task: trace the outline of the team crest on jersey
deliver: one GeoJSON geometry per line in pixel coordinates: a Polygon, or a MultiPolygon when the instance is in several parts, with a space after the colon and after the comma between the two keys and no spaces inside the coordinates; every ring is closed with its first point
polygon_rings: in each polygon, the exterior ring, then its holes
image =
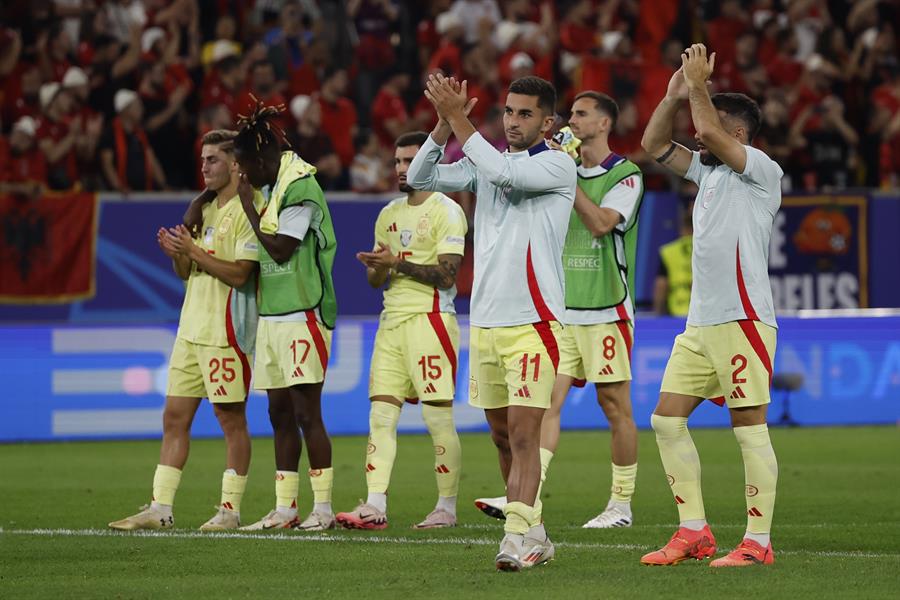
{"type": "Polygon", "coordinates": [[[226,234],[229,230],[233,222],[232,216],[227,216],[223,218],[218,227],[217,232],[219,239],[224,238],[226,234]]]}
{"type": "Polygon", "coordinates": [[[423,237],[427,235],[429,231],[430,227],[430,221],[427,215],[420,217],[418,222],[416,231],[417,235],[423,237]]]}
{"type": "Polygon", "coordinates": [[[402,247],[408,247],[412,239],[412,231],[404,229],[400,233],[400,239],[402,247]]]}

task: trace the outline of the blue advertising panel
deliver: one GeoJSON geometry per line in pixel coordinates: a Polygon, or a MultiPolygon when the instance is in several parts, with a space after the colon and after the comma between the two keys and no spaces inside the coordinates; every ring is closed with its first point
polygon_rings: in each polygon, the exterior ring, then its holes
{"type": "Polygon", "coordinates": [[[769,257],[769,273],[776,310],[865,308],[869,306],[867,222],[868,198],[860,196],[810,196],[806,197],[785,197],[774,222],[769,257]]]}
{"type": "MultiPolygon", "coordinates": [[[[6,385],[0,403],[0,441],[159,437],[166,379],[166,366],[175,335],[175,326],[113,326],[99,324],[83,326],[0,327],[0,373],[6,385]]],[[[900,317],[781,319],[774,371],[798,373],[804,377],[804,387],[791,396],[791,415],[802,425],[894,423],[900,419],[900,317]]],[[[377,325],[375,318],[340,319],[333,340],[332,355],[324,396],[324,419],[332,434],[364,434],[368,431],[367,368],[377,325]]],[[[632,385],[635,418],[639,427],[646,428],[655,405],[664,368],[675,336],[683,329],[683,320],[646,318],[638,320],[632,361],[635,380],[632,385]]],[[[576,429],[607,427],[591,387],[573,390],[562,412],[562,427],[576,429]]],[[[468,406],[468,340],[466,322],[461,322],[461,351],[455,413],[460,430],[482,430],[486,426],[482,412],[468,406]]],[[[265,396],[254,392],[248,404],[248,419],[252,435],[270,435],[265,396]]],[[[706,401],[691,419],[692,426],[728,426],[728,411],[706,401]]],[[[197,437],[220,436],[219,429],[208,403],[204,402],[192,430],[197,437]]],[[[399,425],[403,431],[425,431],[418,406],[406,406],[399,425]]],[[[770,413],[773,423],[781,412],[783,398],[776,392],[770,413]]]]}
{"type": "MultiPolygon", "coordinates": [[[[158,248],[156,238],[158,229],[179,223],[189,198],[168,196],[154,200],[142,199],[125,201],[104,197],[100,204],[99,228],[96,257],[96,294],[92,299],[60,305],[0,305],[0,322],[143,323],[177,322],[185,287],[172,270],[170,261],[158,248]]],[[[381,291],[368,286],[363,267],[356,258],[356,252],[372,249],[374,237],[374,224],[380,210],[392,196],[366,196],[354,194],[329,194],[329,202],[338,241],[333,273],[340,315],[375,315],[381,310],[381,291]]],[[[674,195],[647,193],[643,203],[638,243],[638,258],[635,297],[639,303],[648,303],[652,300],[653,281],[658,265],[658,246],[677,237],[676,213],[678,201],[674,195]]],[[[467,298],[458,298],[457,307],[460,312],[468,313],[467,298]]]]}

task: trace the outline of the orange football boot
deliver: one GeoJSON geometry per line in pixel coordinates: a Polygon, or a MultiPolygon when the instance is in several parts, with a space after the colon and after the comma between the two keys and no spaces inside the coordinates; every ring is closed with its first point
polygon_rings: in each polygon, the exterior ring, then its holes
{"type": "Polygon", "coordinates": [[[702,560],[715,554],[716,548],[715,539],[708,524],[702,529],[697,531],[682,527],[678,529],[667,544],[661,549],[644,555],[641,560],[642,565],[674,565],[688,559],[702,560]]]}
{"type": "Polygon", "coordinates": [[[714,560],[710,564],[711,567],[741,567],[755,565],[770,565],[774,563],[774,555],[771,544],[764,548],[758,542],[748,539],[744,539],[737,548],[725,556],[714,560]]]}

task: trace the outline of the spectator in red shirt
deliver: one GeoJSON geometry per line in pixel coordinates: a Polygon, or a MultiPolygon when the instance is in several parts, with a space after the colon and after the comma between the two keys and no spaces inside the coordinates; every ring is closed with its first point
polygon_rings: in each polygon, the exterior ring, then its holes
{"type": "Polygon", "coordinates": [[[142,102],[135,91],[122,89],[116,92],[114,99],[114,106],[117,114],[105,131],[100,142],[100,151],[101,167],[109,185],[113,189],[126,194],[132,191],[147,191],[166,187],[166,178],[153,150],[148,141],[142,124],[144,111],[142,102]]]}
{"type": "Polygon", "coordinates": [[[72,42],[61,20],[51,22],[49,28],[39,33],[37,44],[39,62],[44,80],[60,82],[71,64],[69,60],[69,54],[72,48],[72,42]]]}
{"type": "Polygon", "coordinates": [[[733,63],[736,51],[735,42],[739,35],[749,28],[748,18],[741,5],[740,0],[724,0],[719,6],[719,15],[707,23],[707,31],[708,41],[707,46],[716,52],[716,71],[724,65],[733,63]]]}
{"type": "Polygon", "coordinates": [[[438,15],[435,22],[436,33],[440,36],[436,51],[431,56],[426,71],[432,72],[438,70],[444,73],[456,76],[460,74],[462,70],[461,50],[463,36],[462,21],[454,14],[447,11],[438,15]]]}
{"type": "Polygon", "coordinates": [[[321,130],[321,107],[317,98],[303,95],[292,98],[290,105],[290,111],[297,124],[293,130],[287,133],[287,139],[295,153],[309,163],[314,165],[317,169],[316,178],[324,189],[330,189],[334,183],[341,175],[341,165],[338,156],[334,151],[330,138],[321,130]]]}
{"type": "Polygon", "coordinates": [[[71,114],[72,122],[78,121],[77,128],[82,132],[76,143],[76,155],[79,178],[88,189],[97,189],[99,173],[97,169],[96,152],[98,142],[103,129],[103,115],[94,110],[88,103],[88,99],[90,91],[88,78],[85,72],[78,67],[70,67],[63,78],[62,86],[64,90],[68,92],[73,104],[71,114]]]}
{"type": "Polygon", "coordinates": [[[46,165],[43,154],[38,148],[36,143],[37,123],[31,116],[23,116],[13,126],[8,143],[4,138],[0,138],[0,193],[6,193],[18,195],[35,196],[39,195],[46,184],[46,165]]]}
{"type": "Polygon", "coordinates": [[[560,46],[566,51],[577,54],[583,54],[591,52],[598,44],[597,28],[594,19],[594,10],[591,0],[578,0],[571,4],[564,14],[560,28],[560,46]]]}
{"type": "Polygon", "coordinates": [[[201,108],[205,108],[219,104],[225,104],[231,113],[236,115],[238,98],[244,85],[244,75],[240,59],[235,54],[224,57],[215,64],[215,68],[208,74],[201,93],[201,108]]]}
{"type": "Polygon", "coordinates": [[[724,63],[721,69],[716,66],[717,76],[713,76],[722,89],[726,89],[753,97],[761,97],[768,82],[768,77],[765,69],[757,59],[758,43],[758,36],[754,31],[748,30],[741,33],[732,45],[735,49],[734,62],[724,63]]]}
{"type": "Polygon", "coordinates": [[[774,86],[788,86],[796,84],[803,73],[804,68],[802,63],[795,58],[798,47],[797,38],[792,26],[780,30],[776,36],[777,50],[774,58],[765,64],[769,79],[774,86]]]}
{"type": "Polygon", "coordinates": [[[872,115],[869,124],[869,132],[875,136],[880,142],[878,160],[880,177],[875,178],[877,183],[886,188],[895,188],[900,187],[900,125],[900,68],[895,65],[890,73],[891,79],[874,90],[872,94],[872,115]]]}
{"type": "Polygon", "coordinates": [[[371,113],[371,121],[373,129],[382,147],[387,148],[392,148],[396,139],[403,134],[417,129],[416,125],[409,117],[405,103],[402,96],[410,84],[410,76],[405,72],[396,70],[389,74],[374,100],[371,113]]]}
{"type": "Polygon", "coordinates": [[[355,153],[353,140],[357,133],[357,113],[354,104],[345,96],[349,82],[346,69],[331,66],[323,75],[319,99],[321,111],[321,128],[328,135],[344,169],[348,169],[353,161],[355,153]]]}
{"type": "Polygon", "coordinates": [[[64,90],[59,83],[53,82],[42,85],[40,92],[40,98],[43,114],[37,133],[40,149],[44,154],[48,167],[48,184],[51,189],[58,190],[69,189],[75,186],[79,180],[77,165],[76,145],[82,133],[80,123],[76,121],[71,121],[70,114],[73,106],[70,94],[64,90]]]}
{"type": "MultiPolygon", "coordinates": [[[[286,105],[286,99],[278,89],[278,83],[273,63],[268,60],[260,60],[253,64],[250,70],[248,86],[246,90],[239,98],[236,111],[238,115],[247,115],[254,109],[255,103],[251,97],[251,95],[268,106],[286,105]]],[[[290,122],[285,114],[281,113],[278,117],[272,119],[271,122],[277,125],[286,131],[290,122]]]]}

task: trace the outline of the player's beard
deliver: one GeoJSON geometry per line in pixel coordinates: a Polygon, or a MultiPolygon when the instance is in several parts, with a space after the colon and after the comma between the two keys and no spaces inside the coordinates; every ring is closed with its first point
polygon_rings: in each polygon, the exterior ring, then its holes
{"type": "Polygon", "coordinates": [[[706,153],[700,152],[700,163],[706,166],[716,167],[723,164],[721,160],[707,149],[706,153]]]}
{"type": "Polygon", "coordinates": [[[410,194],[416,191],[415,189],[411,187],[408,183],[400,183],[398,186],[399,191],[403,192],[404,193],[410,194]]]}

